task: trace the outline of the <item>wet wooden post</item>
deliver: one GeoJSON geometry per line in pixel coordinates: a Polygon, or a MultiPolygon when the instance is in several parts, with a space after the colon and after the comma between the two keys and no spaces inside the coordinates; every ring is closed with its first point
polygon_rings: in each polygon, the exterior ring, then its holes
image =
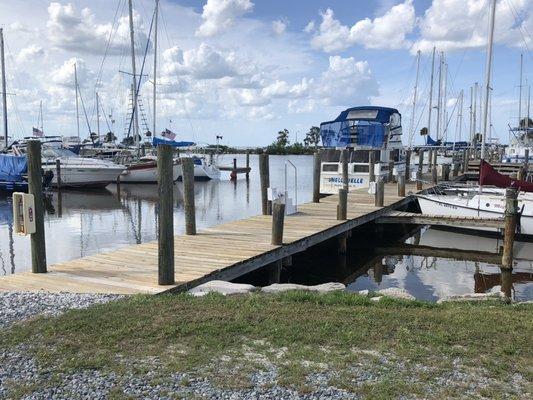
{"type": "Polygon", "coordinates": [[[383,207],[384,203],[384,181],[380,178],[377,179],[376,185],[375,202],[375,206],[383,207]]]}
{"type": "Polygon", "coordinates": [[[437,162],[438,153],[437,149],[434,149],[433,152],[433,167],[437,167],[438,163],[437,162]]]}
{"type": "Polygon", "coordinates": [[[347,252],[347,244],[348,234],[346,231],[345,233],[341,233],[337,238],[338,244],[338,254],[346,254],[347,252]]]}
{"type": "Polygon", "coordinates": [[[41,142],[38,140],[29,140],[27,147],[28,177],[28,192],[34,196],[34,216],[36,228],[35,233],[31,234],[31,246],[32,268],[33,273],[47,273],[46,251],[44,221],[44,200],[42,184],[41,149],[41,142]]]}
{"type": "Polygon", "coordinates": [[[515,233],[517,221],[518,208],[517,193],[517,188],[506,188],[506,203],[505,218],[504,237],[502,261],[502,268],[512,269],[513,260],[513,250],[515,233]]]}
{"type": "Polygon", "coordinates": [[[174,250],[173,217],[173,154],[171,145],[165,145],[159,144],[157,150],[158,195],[159,197],[158,222],[159,231],[158,238],[158,285],[171,285],[175,283],[174,272],[174,250]]]}
{"type": "Polygon", "coordinates": [[[428,154],[428,172],[431,173],[432,169],[433,154],[433,150],[431,149],[429,149],[428,154]]]}
{"type": "Polygon", "coordinates": [[[462,173],[465,174],[467,173],[468,167],[468,150],[466,149],[461,153],[463,153],[462,160],[462,173]]]}
{"type": "Polygon", "coordinates": [[[523,179],[527,179],[527,178],[529,171],[529,148],[527,148],[525,149],[524,158],[524,165],[523,169],[524,169],[523,179]]]}
{"type": "Polygon", "coordinates": [[[443,181],[449,181],[450,169],[450,164],[443,164],[442,167],[442,177],[443,181]]]}
{"type": "Polygon", "coordinates": [[[437,167],[434,165],[432,168],[431,173],[432,171],[432,181],[434,185],[438,184],[438,174],[437,167]]]}
{"type": "Polygon", "coordinates": [[[120,202],[121,194],[121,175],[118,175],[116,181],[117,193],[117,197],[120,202]]]}
{"type": "Polygon", "coordinates": [[[375,181],[375,169],[374,152],[375,151],[371,150],[369,152],[369,183],[375,181]]]}
{"type": "Polygon", "coordinates": [[[410,171],[411,155],[411,151],[409,148],[406,152],[406,158],[405,163],[406,161],[405,170],[405,175],[404,173],[405,178],[405,182],[409,182],[410,176],[410,171]]]}
{"type": "Polygon", "coordinates": [[[245,173],[246,180],[249,180],[250,162],[250,151],[248,150],[246,150],[246,175],[245,173]]]}
{"type": "Polygon", "coordinates": [[[405,197],[405,185],[406,181],[405,176],[401,175],[399,177],[398,175],[397,193],[399,197],[405,197]]]}
{"type": "Polygon", "coordinates": [[[275,202],[272,208],[273,209],[272,216],[272,226],[271,245],[283,245],[283,234],[284,222],[285,208],[285,204],[281,203],[275,202]]]}
{"type": "Polygon", "coordinates": [[[388,166],[388,182],[394,182],[394,167],[395,163],[392,159],[392,161],[389,161],[388,166]]]}
{"type": "Polygon", "coordinates": [[[278,283],[280,282],[282,266],[283,266],[283,260],[278,260],[270,265],[268,268],[269,279],[269,283],[278,283]]]}
{"type": "Polygon", "coordinates": [[[340,220],[346,220],[347,218],[347,197],[348,191],[344,188],[340,188],[338,194],[337,219],[340,220]]]}
{"type": "Polygon", "coordinates": [[[417,191],[421,191],[423,188],[422,173],[421,171],[417,171],[416,182],[416,187],[417,191]]]}
{"type": "Polygon", "coordinates": [[[320,199],[320,179],[321,159],[320,154],[319,152],[315,152],[313,157],[313,202],[315,203],[319,203],[320,199]]]}
{"type": "Polygon", "coordinates": [[[341,151],[341,155],[342,175],[342,180],[343,188],[347,190],[348,191],[349,190],[348,169],[349,153],[347,149],[345,149],[341,151]]]}
{"type": "Polygon", "coordinates": [[[196,235],[195,207],[194,188],[194,165],[193,160],[189,157],[182,157],[181,160],[182,169],[183,191],[186,235],[196,235]]]}
{"type": "Polygon", "coordinates": [[[420,149],[419,152],[418,170],[418,171],[422,173],[423,173],[424,154],[424,150],[422,149],[420,149]]]}
{"type": "Polygon", "coordinates": [[[459,176],[460,164],[456,162],[453,165],[452,175],[453,177],[457,177],[459,176]]]}
{"type": "Polygon", "coordinates": [[[62,184],[61,177],[61,163],[60,159],[56,159],[56,176],[57,184],[58,196],[62,195],[61,194],[61,188],[62,184]]]}
{"type": "Polygon", "coordinates": [[[262,215],[270,215],[268,196],[267,190],[270,185],[269,182],[269,158],[268,154],[259,154],[259,165],[260,181],[261,189],[262,211],[262,215]]]}

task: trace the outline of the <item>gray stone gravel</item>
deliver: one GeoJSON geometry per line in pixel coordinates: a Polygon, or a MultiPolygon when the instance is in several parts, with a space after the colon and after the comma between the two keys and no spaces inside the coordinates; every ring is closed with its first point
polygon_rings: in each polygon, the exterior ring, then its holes
{"type": "Polygon", "coordinates": [[[69,309],[75,309],[86,308],[92,305],[103,303],[118,299],[122,297],[118,295],[98,294],[51,293],[45,292],[27,293],[29,292],[0,292],[0,328],[4,328],[14,322],[21,321],[37,315],[57,315],[69,309]]]}

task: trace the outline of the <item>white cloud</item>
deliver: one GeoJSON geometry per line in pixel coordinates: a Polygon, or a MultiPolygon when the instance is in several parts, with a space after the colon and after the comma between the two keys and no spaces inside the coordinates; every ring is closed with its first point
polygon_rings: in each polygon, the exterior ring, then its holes
{"type": "Polygon", "coordinates": [[[366,18],[357,22],[350,28],[342,24],[339,20],[335,19],[333,10],[329,8],[321,14],[322,20],[318,30],[312,38],[311,43],[314,48],[322,50],[329,53],[344,50],[356,44],[360,44],[366,48],[379,49],[396,49],[409,47],[410,43],[407,39],[407,35],[413,31],[416,19],[415,12],[412,0],[405,0],[404,2],[392,7],[382,16],[374,19],[366,18]]]}
{"type": "MultiPolygon", "coordinates": [[[[448,51],[453,50],[483,48],[487,44],[488,11],[487,2],[483,0],[433,0],[432,4],[426,11],[419,24],[421,36],[411,49],[415,52],[419,49],[427,53],[434,45],[440,50],[448,51]]],[[[533,11],[531,0],[513,0],[513,2],[505,1],[498,1],[496,11],[495,38],[496,43],[501,43],[513,46],[524,46],[524,38],[529,46],[532,42],[531,36],[523,33],[531,32],[533,28],[533,11]]]]}
{"type": "Polygon", "coordinates": [[[79,58],[70,58],[61,65],[51,72],[50,76],[51,82],[58,86],[71,88],[74,92],[75,77],[74,74],[74,66],[76,63],[76,73],[79,86],[83,86],[92,79],[94,74],[88,69],[84,60],[79,58]]]}
{"type": "Polygon", "coordinates": [[[261,95],[261,91],[254,89],[230,89],[229,92],[230,96],[236,104],[244,106],[262,106],[270,104],[271,100],[261,95]]]}
{"type": "Polygon", "coordinates": [[[207,2],[204,6],[202,16],[203,22],[195,33],[199,36],[206,37],[213,36],[226,30],[232,26],[237,18],[247,13],[252,11],[254,4],[249,0],[207,0],[207,2]]]}
{"type": "Polygon", "coordinates": [[[315,29],[315,22],[313,21],[311,21],[305,26],[304,31],[304,32],[309,33],[313,32],[315,29]]]}
{"type": "Polygon", "coordinates": [[[43,47],[33,44],[29,46],[22,49],[19,53],[17,57],[17,61],[21,63],[23,62],[30,61],[36,61],[44,56],[45,56],[46,53],[43,47]]]}
{"type": "MultiPolygon", "coordinates": [[[[64,5],[52,1],[48,7],[47,35],[51,43],[59,48],[80,53],[95,54],[103,54],[107,46],[110,35],[114,37],[109,46],[108,54],[120,54],[124,51],[129,49],[129,17],[120,18],[117,26],[110,24],[98,24],[90,8],[83,8],[80,15],[71,3],[64,5]]],[[[138,51],[144,51],[147,39],[140,15],[134,10],[134,29],[137,37],[136,46],[138,51]]]]}
{"type": "Polygon", "coordinates": [[[285,32],[288,25],[288,21],[285,19],[279,19],[272,22],[272,29],[275,34],[279,36],[280,36],[285,32]]]}

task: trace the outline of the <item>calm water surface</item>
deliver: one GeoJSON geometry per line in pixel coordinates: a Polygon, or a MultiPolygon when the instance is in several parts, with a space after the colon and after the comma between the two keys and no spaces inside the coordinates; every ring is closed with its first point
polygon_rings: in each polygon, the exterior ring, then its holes
{"type": "MultiPolygon", "coordinates": [[[[350,252],[345,256],[337,256],[334,241],[316,247],[305,253],[294,257],[292,267],[284,267],[281,281],[310,284],[332,281],[344,282],[350,290],[377,289],[391,287],[404,288],[420,299],[434,301],[442,296],[476,292],[499,291],[501,286],[499,267],[495,263],[469,260],[468,251],[497,252],[502,243],[496,238],[480,237],[441,230],[387,225],[385,231],[380,230],[372,223],[355,230],[349,246],[350,252]],[[458,259],[439,257],[428,254],[397,254],[398,246],[404,244],[418,245],[423,250],[438,248],[465,250],[458,259]]],[[[157,224],[157,185],[132,185],[122,184],[120,197],[114,184],[102,191],[64,191],[60,205],[56,192],[46,210],[45,219],[47,258],[50,264],[111,250],[131,244],[156,240],[157,224]]],[[[261,210],[260,187],[256,156],[251,155],[252,171],[248,183],[241,174],[236,182],[230,182],[228,172],[222,173],[221,181],[195,182],[195,192],[198,228],[202,228],[259,214],[261,210]]],[[[0,197],[0,276],[31,269],[29,237],[12,235],[12,206],[10,197],[0,197]]],[[[286,160],[290,160],[298,169],[298,202],[309,202],[312,196],[312,156],[270,156],[270,175],[271,185],[283,190],[286,160]]],[[[517,243],[516,265],[511,278],[513,296],[519,300],[533,299],[533,243],[517,243]]],[[[184,220],[181,183],[177,183],[174,190],[175,204],[174,214],[176,235],[184,232],[184,220]]],[[[238,280],[260,284],[267,284],[265,272],[257,271],[238,280]]],[[[289,194],[294,197],[294,175],[289,168],[288,180],[289,194]]],[[[230,165],[234,156],[225,155],[220,163],[230,165]]],[[[237,155],[238,165],[244,165],[244,155],[237,155]]]]}

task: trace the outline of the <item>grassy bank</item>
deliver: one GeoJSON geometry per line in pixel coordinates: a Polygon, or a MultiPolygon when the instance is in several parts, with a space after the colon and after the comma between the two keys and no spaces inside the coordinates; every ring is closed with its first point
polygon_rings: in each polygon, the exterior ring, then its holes
{"type": "MultiPolygon", "coordinates": [[[[51,369],[52,377],[84,369],[143,375],[152,370],[158,371],[153,379],[164,381],[171,373],[186,372],[188,377],[206,377],[215,385],[237,389],[251,386],[250,377],[254,371],[277,370],[277,384],[292,388],[302,393],[314,391],[310,376],[320,375],[327,385],[372,398],[388,398],[403,395],[435,398],[468,396],[502,397],[508,395],[519,399],[529,390],[533,375],[532,364],[533,305],[512,306],[501,303],[451,304],[436,305],[427,303],[387,300],[376,303],[365,297],[339,292],[322,295],[300,292],[291,292],[274,296],[258,295],[227,297],[212,295],[202,298],[193,298],[186,295],[153,297],[139,296],[82,310],[68,312],[62,316],[51,318],[40,317],[0,332],[0,347],[3,351],[27,345],[42,369],[51,369]]],[[[24,393],[23,383],[13,382],[13,393],[24,393]]],[[[115,392],[121,394],[120,385],[115,392]]]]}

